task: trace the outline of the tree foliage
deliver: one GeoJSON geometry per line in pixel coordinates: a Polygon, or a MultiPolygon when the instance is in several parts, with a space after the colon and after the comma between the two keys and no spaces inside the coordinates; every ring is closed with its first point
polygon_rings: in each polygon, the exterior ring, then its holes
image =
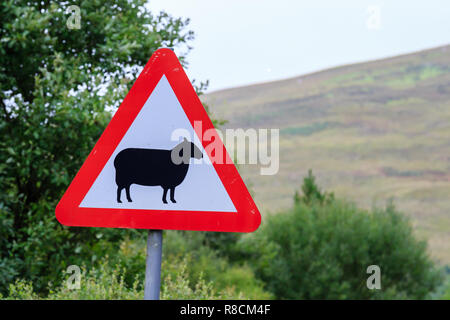
{"type": "Polygon", "coordinates": [[[163,46],[174,47],[181,51],[180,58],[183,62],[194,34],[186,28],[189,20],[174,18],[164,13],[154,15],[145,8],[146,1],[136,0],[77,1],[80,11],[80,29],[69,29],[66,23],[71,14],[66,11],[71,2],[47,1],[21,1],[5,0],[0,3],[0,133],[0,231],[0,291],[6,291],[6,285],[19,275],[34,282],[35,288],[39,290],[68,264],[97,259],[110,244],[106,242],[100,246],[96,243],[101,239],[116,241],[125,231],[84,228],[63,228],[54,218],[55,205],[97,140],[111,116],[111,112],[124,97],[136,76],[156,49],[163,46]]]}
{"type": "Polygon", "coordinates": [[[302,195],[297,191],[295,192],[294,197],[294,205],[297,205],[301,203],[308,205],[312,204],[313,202],[317,202],[321,204],[333,202],[335,194],[321,191],[315,180],[316,179],[312,172],[312,170],[310,169],[307,176],[303,178],[303,183],[301,187],[302,195]]]}
{"type": "MultiPolygon", "coordinates": [[[[251,261],[256,275],[266,283],[266,289],[280,299],[426,299],[437,287],[440,282],[440,275],[426,251],[426,243],[415,239],[409,221],[390,204],[384,209],[375,209],[369,212],[346,202],[334,199],[326,201],[299,202],[290,210],[266,218],[263,227],[252,237],[244,238],[240,244],[247,260],[251,261]],[[366,268],[371,265],[378,265],[381,270],[381,290],[369,290],[365,284],[369,276],[366,268]]],[[[310,174],[303,186],[302,190],[319,190],[310,174]]]]}
{"type": "MultiPolygon", "coordinates": [[[[131,286],[127,285],[124,278],[126,270],[118,266],[113,266],[109,265],[108,261],[103,261],[97,269],[84,270],[81,277],[79,289],[69,289],[66,282],[69,279],[65,279],[61,284],[49,290],[49,294],[44,298],[35,292],[31,281],[17,280],[9,285],[7,300],[33,300],[37,299],[60,300],[141,300],[144,295],[143,289],[139,284],[143,281],[137,277],[131,286]]],[[[231,288],[219,292],[214,288],[213,283],[208,282],[201,278],[197,283],[192,284],[186,271],[187,265],[185,261],[178,261],[169,267],[177,269],[176,275],[168,274],[163,277],[162,282],[161,299],[167,300],[170,299],[193,299],[197,300],[216,299],[241,299],[245,298],[242,294],[238,294],[231,288]]]]}

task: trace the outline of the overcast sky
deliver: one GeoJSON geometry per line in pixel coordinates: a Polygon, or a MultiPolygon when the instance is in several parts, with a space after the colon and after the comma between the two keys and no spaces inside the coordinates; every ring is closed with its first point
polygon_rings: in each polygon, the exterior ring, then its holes
{"type": "Polygon", "coordinates": [[[188,56],[189,67],[187,72],[190,79],[210,80],[209,91],[291,77],[339,65],[381,58],[433,47],[450,43],[450,0],[322,0],[306,1],[284,0],[150,0],[148,5],[153,12],[163,10],[174,16],[191,18],[190,29],[195,32],[196,38],[193,43],[194,48],[188,56]]]}

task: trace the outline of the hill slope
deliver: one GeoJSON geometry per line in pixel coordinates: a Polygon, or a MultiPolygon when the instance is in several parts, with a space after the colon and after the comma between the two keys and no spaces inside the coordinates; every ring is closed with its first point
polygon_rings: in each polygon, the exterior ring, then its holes
{"type": "Polygon", "coordinates": [[[340,67],[285,80],[213,92],[203,97],[216,117],[228,120],[224,128],[280,128],[280,172],[273,176],[261,176],[257,166],[241,166],[240,170],[255,194],[255,200],[262,212],[275,211],[291,206],[294,193],[309,168],[313,169],[319,183],[325,189],[352,200],[364,207],[383,206],[389,198],[393,198],[396,205],[411,217],[419,236],[427,236],[434,257],[445,263],[450,263],[450,45],[447,46],[382,60],[340,67]]]}

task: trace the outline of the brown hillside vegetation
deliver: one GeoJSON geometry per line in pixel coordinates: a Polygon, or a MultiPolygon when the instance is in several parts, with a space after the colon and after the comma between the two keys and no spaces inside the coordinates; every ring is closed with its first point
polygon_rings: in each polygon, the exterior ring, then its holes
{"type": "Polygon", "coordinates": [[[275,211],[291,206],[294,190],[298,189],[302,178],[312,168],[319,184],[326,190],[334,191],[337,196],[347,198],[364,207],[384,206],[391,197],[398,208],[410,216],[419,236],[428,238],[433,256],[443,263],[450,263],[450,45],[442,47],[387,59],[340,67],[285,80],[213,92],[203,97],[210,106],[214,116],[228,120],[224,128],[280,128],[280,169],[278,174],[273,176],[260,176],[258,167],[242,165],[240,169],[246,181],[254,192],[255,199],[262,212],[275,211]]]}

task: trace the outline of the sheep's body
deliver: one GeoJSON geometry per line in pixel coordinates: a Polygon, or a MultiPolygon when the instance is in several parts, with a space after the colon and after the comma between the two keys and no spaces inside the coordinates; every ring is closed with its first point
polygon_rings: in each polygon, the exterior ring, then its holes
{"type": "Polygon", "coordinates": [[[172,153],[174,149],[178,152],[188,145],[183,145],[183,143],[190,143],[186,141],[171,150],[149,149],[130,148],[120,151],[115,158],[114,163],[116,171],[117,197],[117,202],[121,203],[121,193],[122,189],[126,190],[127,201],[131,202],[130,191],[130,185],[135,184],[146,186],[161,186],[163,189],[163,202],[167,203],[166,199],[167,191],[170,190],[170,200],[175,203],[176,202],[174,196],[175,188],[183,182],[187,174],[189,166],[189,161],[182,162],[177,164],[172,161],[172,153]]]}

